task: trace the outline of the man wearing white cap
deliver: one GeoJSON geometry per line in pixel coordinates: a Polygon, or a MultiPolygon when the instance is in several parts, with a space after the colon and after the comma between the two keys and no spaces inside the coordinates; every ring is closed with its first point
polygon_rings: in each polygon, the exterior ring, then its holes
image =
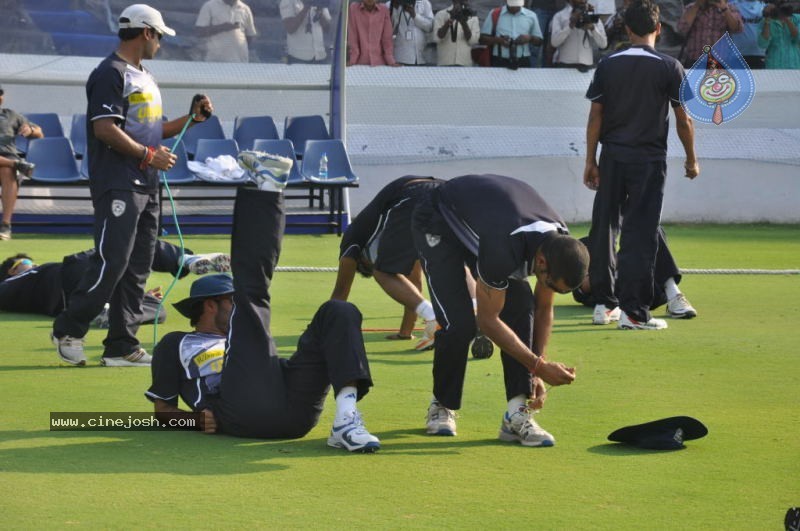
{"type": "Polygon", "coordinates": [[[144,59],[152,59],[158,50],[163,35],[175,36],[175,31],[166,26],[160,12],[145,4],[134,4],[125,9],[119,16],[119,48],[94,69],[87,82],[87,148],[91,196],[94,208],[94,235],[96,252],[87,273],[71,295],[64,310],[54,320],[52,336],[60,359],[73,365],[86,365],[83,344],[92,319],[109,303],[109,328],[101,364],[107,366],[149,366],[151,358],[136,339],[145,287],[156,247],[159,213],[158,183],[160,171],[170,170],[177,158],[160,141],[178,134],[186,123],[204,121],[214,109],[206,96],[198,95],[192,101],[190,114],[169,122],[163,122],[161,96],[156,80],[140,62],[144,59]]]}
{"type": "Polygon", "coordinates": [[[539,46],[542,42],[542,34],[536,14],[524,7],[524,0],[506,0],[506,6],[500,8],[499,16],[494,17],[494,9],[487,18],[481,30],[480,44],[492,45],[491,60],[491,67],[506,67],[514,69],[521,67],[526,68],[531,66],[530,45],[539,46]]]}

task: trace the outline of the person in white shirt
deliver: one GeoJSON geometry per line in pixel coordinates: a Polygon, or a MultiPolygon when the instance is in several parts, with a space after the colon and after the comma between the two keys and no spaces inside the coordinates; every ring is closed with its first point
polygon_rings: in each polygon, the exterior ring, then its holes
{"type": "Polygon", "coordinates": [[[603,48],[607,47],[607,39],[604,27],[594,12],[594,7],[585,0],[570,0],[570,4],[557,13],[552,19],[551,44],[556,49],[553,61],[555,66],[566,67],[575,67],[582,71],[588,70],[594,63],[594,47],[603,48]]]}
{"type": "Polygon", "coordinates": [[[444,66],[458,65],[463,66],[472,66],[471,48],[479,42],[480,30],[479,21],[475,13],[467,4],[467,0],[453,0],[452,7],[438,11],[434,18],[434,33],[437,46],[437,66],[444,66]]]}
{"type": "Polygon", "coordinates": [[[249,7],[239,0],[208,0],[201,8],[195,25],[199,36],[206,38],[205,45],[206,49],[205,60],[217,62],[249,62],[249,46],[252,40],[257,34],[252,13],[249,7]]]}
{"type": "Polygon", "coordinates": [[[393,31],[394,51],[394,56],[397,63],[407,65],[419,65],[426,64],[423,53],[429,36],[433,29],[433,10],[429,0],[391,0],[385,4],[390,12],[391,22],[393,31]]]}
{"type": "Polygon", "coordinates": [[[287,51],[289,64],[296,63],[326,63],[327,53],[324,38],[324,33],[330,26],[332,18],[325,0],[280,0],[280,13],[287,36],[287,51]]]}

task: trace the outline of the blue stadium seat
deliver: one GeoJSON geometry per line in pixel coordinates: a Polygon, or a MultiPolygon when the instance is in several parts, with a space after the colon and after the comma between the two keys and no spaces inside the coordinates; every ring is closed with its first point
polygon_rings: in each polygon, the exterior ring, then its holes
{"type": "Polygon", "coordinates": [[[324,120],[322,116],[317,115],[306,116],[286,117],[284,128],[284,138],[292,141],[294,145],[297,158],[300,159],[304,156],[305,145],[307,140],[322,140],[331,138],[324,120]]]}
{"type": "Polygon", "coordinates": [[[236,141],[232,139],[210,139],[202,138],[197,140],[197,147],[195,155],[195,160],[202,162],[207,158],[212,157],[216,157],[222,155],[230,155],[236,158],[239,151],[236,141]]]}
{"type": "MultiPolygon", "coordinates": [[[[25,115],[27,120],[41,127],[45,137],[64,137],[64,131],[58,116],[56,113],[30,113],[25,115]]],[[[22,153],[26,153],[28,149],[28,139],[18,135],[15,140],[16,146],[22,153]]]]}
{"type": "Polygon", "coordinates": [[[190,160],[194,159],[197,148],[198,139],[224,139],[225,137],[223,130],[218,117],[214,115],[203,122],[195,124],[188,129],[184,135],[182,140],[188,156],[190,160]]]}
{"type": "Polygon", "coordinates": [[[116,49],[119,44],[119,40],[117,36],[113,35],[103,35],[84,33],[54,32],[49,35],[51,35],[56,51],[59,55],[70,55],[94,57],[106,57],[116,49]]]}
{"type": "Polygon", "coordinates": [[[277,129],[272,116],[246,116],[244,117],[237,117],[234,124],[233,137],[238,143],[240,150],[248,150],[253,149],[253,144],[256,139],[280,139],[277,129]]]}
{"type": "Polygon", "coordinates": [[[107,35],[112,35],[108,25],[88,11],[63,9],[53,10],[41,10],[28,8],[28,13],[34,23],[41,30],[48,33],[65,32],[73,33],[107,35]]]}
{"type": "Polygon", "coordinates": [[[86,126],[86,114],[73,114],[70,130],[70,138],[76,158],[80,159],[83,158],[86,152],[87,133],[86,126]]]}
{"type": "Polygon", "coordinates": [[[167,182],[170,184],[181,184],[190,183],[196,181],[196,177],[189,169],[187,164],[188,160],[182,141],[174,148],[173,152],[176,156],[177,160],[173,168],[166,173],[167,182]]]}
{"type": "Polygon", "coordinates": [[[306,184],[302,176],[300,170],[300,164],[296,158],[293,144],[290,140],[282,139],[259,139],[254,142],[253,150],[261,151],[289,158],[293,160],[293,164],[288,181],[288,186],[296,186],[306,184]]]}
{"type": "Polygon", "coordinates": [[[349,158],[342,141],[337,139],[329,140],[307,140],[305,150],[305,154],[302,160],[302,168],[301,173],[303,178],[316,184],[335,185],[351,185],[357,183],[358,177],[353,173],[349,158]],[[320,179],[318,175],[320,160],[323,154],[326,154],[328,162],[328,180],[320,179]]]}
{"type": "Polygon", "coordinates": [[[63,136],[31,140],[26,160],[37,165],[32,176],[32,180],[37,182],[58,183],[73,183],[86,180],[80,173],[75,159],[70,141],[63,136]]]}

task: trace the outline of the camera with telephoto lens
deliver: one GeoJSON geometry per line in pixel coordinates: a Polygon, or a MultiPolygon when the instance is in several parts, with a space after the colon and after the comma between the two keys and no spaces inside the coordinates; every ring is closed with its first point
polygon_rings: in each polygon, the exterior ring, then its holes
{"type": "Polygon", "coordinates": [[[582,28],[590,24],[596,24],[600,19],[599,15],[596,15],[593,10],[588,9],[584,7],[578,7],[574,9],[579,12],[579,16],[575,24],[575,28],[582,28]]]}
{"type": "Polygon", "coordinates": [[[470,8],[468,4],[463,3],[460,10],[455,11],[451,14],[451,18],[458,21],[465,21],[472,17],[478,15],[474,10],[470,8]]]}

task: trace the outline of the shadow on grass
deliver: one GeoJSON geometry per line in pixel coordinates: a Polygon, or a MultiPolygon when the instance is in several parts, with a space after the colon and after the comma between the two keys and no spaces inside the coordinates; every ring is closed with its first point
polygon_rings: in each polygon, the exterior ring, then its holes
{"type": "Polygon", "coordinates": [[[607,444],[598,445],[588,448],[587,451],[591,453],[615,457],[619,457],[656,454],[661,453],[672,453],[686,448],[670,450],[663,450],[643,449],[619,443],[605,443],[607,444]]]}

